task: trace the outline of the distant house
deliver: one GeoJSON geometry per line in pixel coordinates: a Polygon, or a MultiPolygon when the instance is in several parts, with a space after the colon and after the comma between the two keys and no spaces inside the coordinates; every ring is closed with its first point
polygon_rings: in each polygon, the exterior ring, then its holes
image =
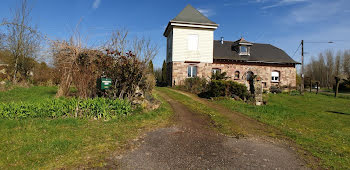
{"type": "Polygon", "coordinates": [[[186,78],[195,77],[204,77],[209,78],[213,72],[227,72],[227,75],[233,80],[248,85],[248,79],[253,75],[257,75],[261,77],[265,89],[273,85],[295,87],[296,85],[296,62],[282,50],[270,44],[265,44],[249,42],[242,38],[235,41],[226,41],[222,38],[221,40],[214,40],[214,32],[219,25],[210,20],[189,4],[173,19],[169,21],[163,35],[167,38],[167,48],[166,59],[169,78],[169,83],[173,85],[178,85],[182,84],[186,78]]]}
{"type": "Polygon", "coordinates": [[[0,61],[0,73],[6,74],[4,73],[6,73],[6,69],[5,68],[9,65],[1,60],[0,61]]]}
{"type": "Polygon", "coordinates": [[[6,67],[9,65],[1,60],[0,61],[0,84],[1,84],[5,83],[2,81],[7,77],[6,74],[6,67]]]}

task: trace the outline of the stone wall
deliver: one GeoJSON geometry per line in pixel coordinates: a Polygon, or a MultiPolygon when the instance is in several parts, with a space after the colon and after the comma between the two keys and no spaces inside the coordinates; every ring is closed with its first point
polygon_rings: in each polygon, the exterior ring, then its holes
{"type": "Polygon", "coordinates": [[[168,68],[172,67],[172,71],[171,72],[172,76],[171,83],[172,81],[172,86],[177,85],[182,85],[187,77],[188,77],[188,71],[187,73],[188,66],[192,65],[197,66],[197,76],[200,77],[204,77],[208,79],[211,77],[211,73],[212,65],[211,63],[205,63],[187,62],[170,62],[168,68]]]}
{"type": "MultiPolygon", "coordinates": [[[[208,79],[211,77],[211,73],[212,69],[221,69],[221,72],[226,72],[230,79],[244,84],[248,87],[249,83],[247,81],[247,72],[250,71],[257,75],[261,77],[264,89],[269,89],[271,85],[280,86],[286,86],[294,88],[296,85],[296,69],[294,65],[283,65],[271,64],[267,65],[261,64],[249,64],[251,65],[236,63],[202,63],[180,62],[172,62],[168,64],[170,64],[172,68],[171,77],[172,77],[171,82],[174,87],[174,80],[176,85],[180,85],[184,83],[184,81],[187,77],[187,68],[189,65],[193,65],[197,66],[197,77],[204,77],[208,79]],[[271,71],[278,71],[280,74],[280,78],[279,82],[271,82],[271,71]],[[236,71],[239,71],[239,77],[238,79],[234,76],[236,71]]],[[[167,67],[170,68],[170,66],[167,67]]]]}
{"type": "Polygon", "coordinates": [[[270,88],[272,85],[277,86],[281,86],[296,87],[296,70],[295,66],[290,66],[268,65],[256,65],[234,64],[223,64],[213,63],[211,68],[217,68],[221,69],[221,72],[227,72],[227,75],[231,78],[229,79],[234,80],[247,85],[250,84],[246,81],[247,79],[247,72],[250,71],[259,76],[263,79],[261,81],[263,84],[263,88],[266,89],[270,88]],[[280,74],[280,78],[279,82],[272,82],[271,79],[271,72],[273,71],[278,71],[280,74]],[[234,76],[236,71],[239,71],[239,78],[235,80],[234,76]]]}

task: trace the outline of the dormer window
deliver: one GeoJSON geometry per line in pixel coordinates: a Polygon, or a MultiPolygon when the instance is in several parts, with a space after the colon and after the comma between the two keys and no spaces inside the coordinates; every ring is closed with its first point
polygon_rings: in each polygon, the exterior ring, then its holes
{"type": "Polygon", "coordinates": [[[243,55],[250,55],[249,52],[249,47],[244,45],[241,45],[240,48],[240,53],[238,54],[243,55]]]}
{"type": "Polygon", "coordinates": [[[240,39],[234,42],[233,47],[238,54],[241,55],[248,55],[248,56],[250,55],[250,51],[251,47],[253,44],[247,41],[243,38],[240,39]]]}

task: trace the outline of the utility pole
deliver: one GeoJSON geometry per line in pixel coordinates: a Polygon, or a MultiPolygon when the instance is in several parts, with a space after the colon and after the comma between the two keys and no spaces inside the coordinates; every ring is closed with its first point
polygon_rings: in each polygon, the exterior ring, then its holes
{"type": "MultiPolygon", "coordinates": [[[[302,46],[301,55],[301,61],[302,59],[301,63],[302,67],[301,68],[301,78],[302,80],[300,90],[300,94],[303,95],[304,93],[304,82],[305,84],[304,75],[304,40],[301,40],[301,48],[302,46]]],[[[332,41],[328,41],[330,42],[306,42],[309,43],[335,43],[332,41]]],[[[318,94],[318,89],[317,92],[318,94]]],[[[317,85],[319,85],[318,83],[317,85]]]]}
{"type": "Polygon", "coordinates": [[[301,60],[302,67],[301,70],[301,74],[302,82],[301,83],[300,94],[303,94],[304,92],[304,40],[301,40],[301,48],[302,46],[301,58],[302,62],[301,60]]]}

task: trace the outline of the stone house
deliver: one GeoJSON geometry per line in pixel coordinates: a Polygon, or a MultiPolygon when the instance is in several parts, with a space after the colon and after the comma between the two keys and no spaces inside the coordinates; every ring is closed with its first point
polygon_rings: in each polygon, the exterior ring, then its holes
{"type": "Polygon", "coordinates": [[[210,79],[212,72],[226,72],[230,79],[250,86],[248,80],[253,75],[257,75],[262,78],[263,87],[267,89],[273,85],[275,86],[296,87],[296,64],[300,64],[295,61],[282,50],[270,44],[265,44],[249,42],[242,38],[235,41],[224,41],[224,39],[218,40],[214,40],[214,32],[219,25],[210,20],[189,4],[173,19],[169,21],[163,35],[167,38],[166,60],[168,73],[168,83],[173,86],[183,84],[186,78],[197,77],[204,77],[210,79]]]}

